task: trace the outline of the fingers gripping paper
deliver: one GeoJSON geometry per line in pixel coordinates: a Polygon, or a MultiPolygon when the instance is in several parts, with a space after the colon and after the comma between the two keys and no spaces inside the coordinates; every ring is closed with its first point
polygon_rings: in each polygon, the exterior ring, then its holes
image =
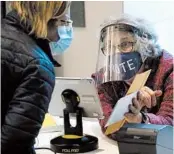
{"type": "Polygon", "coordinates": [[[118,122],[124,119],[124,115],[127,111],[128,113],[128,105],[131,104],[132,104],[132,99],[137,96],[137,92],[135,92],[129,95],[125,95],[127,96],[120,98],[122,99],[119,99],[113,110],[113,111],[110,116],[105,126],[106,127],[115,123],[116,122],[118,122]]]}
{"type": "Polygon", "coordinates": [[[150,74],[151,70],[149,70],[145,72],[140,74],[137,74],[126,95],[126,96],[120,99],[119,99],[114,108],[113,111],[106,124],[105,127],[107,127],[105,134],[108,135],[113,133],[117,131],[123,126],[126,121],[125,117],[124,116],[125,113],[128,112],[128,105],[132,103],[132,98],[135,97],[136,97],[138,90],[140,90],[145,84],[150,74]]]}

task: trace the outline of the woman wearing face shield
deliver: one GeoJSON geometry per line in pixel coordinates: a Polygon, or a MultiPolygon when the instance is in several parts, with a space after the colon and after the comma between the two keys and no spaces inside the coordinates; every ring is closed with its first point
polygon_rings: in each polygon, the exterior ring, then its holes
{"type": "Polygon", "coordinates": [[[52,54],[61,54],[68,48],[72,40],[72,23],[69,17],[70,2],[66,1],[16,1],[11,3],[11,10],[2,21],[1,26],[1,94],[1,148],[2,154],[30,154],[35,153],[34,149],[35,139],[37,136],[41,127],[46,113],[47,113],[49,104],[55,83],[55,79],[54,66],[60,66],[60,64],[53,59],[52,54]]]}
{"type": "Polygon", "coordinates": [[[105,118],[100,121],[101,126],[103,131],[105,131],[105,125],[116,103],[120,98],[125,96],[136,74],[151,70],[150,75],[144,87],[140,89],[136,97],[132,101],[132,105],[128,106],[129,112],[125,114],[126,121],[130,123],[146,123],[168,125],[173,125],[173,58],[171,54],[161,48],[157,42],[157,37],[154,31],[146,21],[141,19],[126,16],[122,18],[117,20],[111,20],[104,24],[100,32],[100,39],[97,68],[96,73],[92,75],[96,82],[98,87],[98,91],[103,109],[104,114],[105,118]]]}

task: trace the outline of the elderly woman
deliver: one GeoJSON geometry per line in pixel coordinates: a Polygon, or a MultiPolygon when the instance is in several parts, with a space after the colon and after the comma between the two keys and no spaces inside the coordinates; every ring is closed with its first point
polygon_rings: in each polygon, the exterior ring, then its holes
{"type": "Polygon", "coordinates": [[[129,112],[124,114],[128,123],[146,123],[168,125],[173,125],[173,58],[171,54],[161,48],[157,42],[157,36],[155,32],[145,20],[135,18],[127,16],[124,16],[123,18],[116,20],[111,20],[104,24],[100,32],[100,48],[99,53],[96,73],[91,76],[96,80],[98,87],[98,91],[102,106],[105,118],[100,121],[101,126],[103,131],[105,131],[105,125],[108,119],[112,112],[113,108],[117,102],[120,98],[125,96],[136,74],[151,70],[151,72],[145,85],[137,94],[137,97],[133,98],[132,105],[128,106],[129,112]]]}
{"type": "Polygon", "coordinates": [[[72,27],[69,16],[70,2],[58,1],[14,1],[11,5],[12,9],[2,21],[1,26],[1,104],[1,150],[2,154],[30,154],[35,153],[33,148],[35,141],[43,122],[46,113],[47,113],[49,104],[55,83],[55,79],[54,66],[60,66],[53,58],[52,54],[63,53],[70,44],[72,39],[72,27]]]}

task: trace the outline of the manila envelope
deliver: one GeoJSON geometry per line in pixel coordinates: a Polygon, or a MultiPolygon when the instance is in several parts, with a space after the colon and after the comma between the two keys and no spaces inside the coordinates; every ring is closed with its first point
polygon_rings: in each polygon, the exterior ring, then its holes
{"type": "MultiPolygon", "coordinates": [[[[137,91],[141,89],[145,84],[150,74],[151,70],[149,70],[147,71],[136,75],[135,78],[132,83],[126,95],[128,95],[137,91]]],[[[113,133],[119,130],[124,124],[126,122],[126,118],[122,119],[122,120],[108,126],[105,132],[105,135],[108,135],[113,133]]]]}

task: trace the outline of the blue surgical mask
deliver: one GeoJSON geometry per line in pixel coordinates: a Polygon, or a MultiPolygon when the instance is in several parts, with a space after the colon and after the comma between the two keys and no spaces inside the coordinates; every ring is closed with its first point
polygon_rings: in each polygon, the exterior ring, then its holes
{"type": "Polygon", "coordinates": [[[59,35],[59,40],[56,42],[51,42],[49,43],[51,50],[52,54],[54,55],[61,54],[66,51],[67,47],[68,49],[71,44],[73,37],[73,28],[70,26],[59,26],[57,29],[58,37],[59,35]]]}

